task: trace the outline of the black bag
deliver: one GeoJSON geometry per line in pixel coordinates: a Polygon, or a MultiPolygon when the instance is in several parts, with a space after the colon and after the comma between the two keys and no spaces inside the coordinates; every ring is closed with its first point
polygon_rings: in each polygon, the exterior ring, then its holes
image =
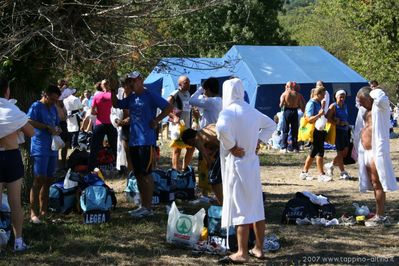
{"type": "Polygon", "coordinates": [[[281,222],[283,224],[296,224],[296,219],[298,218],[302,219],[306,218],[310,219],[313,218],[318,217],[319,214],[318,207],[310,201],[310,199],[299,192],[297,192],[294,198],[289,200],[286,205],[282,215],[281,222]]]}
{"type": "Polygon", "coordinates": [[[175,193],[172,184],[171,178],[165,171],[158,169],[152,171],[152,173],[154,184],[154,190],[153,195],[152,204],[166,203],[170,203],[175,200],[175,193]]]}
{"type": "Polygon", "coordinates": [[[70,213],[73,209],[76,209],[77,203],[77,187],[72,188],[68,189],[65,189],[63,185],[63,181],[59,182],[57,182],[52,184],[49,189],[49,210],[53,212],[61,213],[66,214],[70,213]]]}
{"type": "Polygon", "coordinates": [[[352,151],[354,147],[353,143],[351,141],[348,147],[348,151],[347,154],[343,159],[344,166],[345,165],[355,164],[356,162],[352,157],[352,151]]]}
{"type": "Polygon", "coordinates": [[[180,172],[174,169],[169,169],[167,173],[167,174],[171,179],[172,187],[175,188],[175,197],[179,199],[188,200],[196,199],[195,198],[195,188],[196,182],[194,169],[190,166],[188,166],[186,170],[184,172],[180,172]]]}
{"type": "Polygon", "coordinates": [[[330,220],[334,218],[336,214],[336,210],[334,205],[333,204],[329,202],[330,203],[322,206],[315,205],[318,207],[319,214],[318,217],[328,219],[326,220],[330,220]]]}

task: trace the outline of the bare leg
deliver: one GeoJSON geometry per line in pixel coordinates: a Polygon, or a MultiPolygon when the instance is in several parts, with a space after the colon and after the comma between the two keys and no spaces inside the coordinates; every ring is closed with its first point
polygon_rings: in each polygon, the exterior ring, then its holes
{"type": "Polygon", "coordinates": [[[308,171],[310,168],[312,164],[313,160],[313,158],[308,155],[306,159],[305,164],[303,170],[303,172],[308,172],[308,171]]]}
{"type": "Polygon", "coordinates": [[[231,255],[230,258],[235,261],[239,261],[246,262],[249,260],[248,252],[248,248],[249,228],[249,224],[244,224],[246,225],[238,225],[236,234],[237,236],[237,240],[238,248],[237,252],[231,255]]]}
{"type": "Polygon", "coordinates": [[[40,214],[42,217],[46,216],[48,209],[49,192],[49,188],[52,182],[52,178],[45,178],[43,184],[43,185],[40,190],[39,198],[40,214]]]}
{"type": "Polygon", "coordinates": [[[152,201],[152,197],[154,188],[154,184],[152,175],[150,174],[151,175],[139,176],[137,178],[139,191],[140,191],[141,200],[142,202],[142,206],[147,207],[145,208],[151,209],[152,201]]]}
{"type": "Polygon", "coordinates": [[[323,164],[323,157],[319,156],[316,156],[316,162],[317,168],[319,172],[322,175],[326,173],[324,173],[323,164]]]}
{"type": "Polygon", "coordinates": [[[23,212],[21,204],[21,192],[22,178],[10,183],[7,184],[9,202],[11,210],[11,216],[14,234],[16,239],[21,237],[22,235],[23,216],[23,212]]]}
{"type": "Polygon", "coordinates": [[[383,190],[382,185],[381,185],[374,161],[370,161],[370,167],[366,167],[369,174],[374,191],[374,193],[376,201],[376,214],[380,216],[384,216],[385,212],[385,208],[386,194],[383,190]]]}
{"type": "Polygon", "coordinates": [[[252,250],[253,253],[256,257],[261,258],[264,256],[263,250],[264,238],[265,224],[265,220],[262,220],[255,223],[254,224],[254,230],[256,239],[255,246],[252,250]]]}
{"type": "Polygon", "coordinates": [[[212,189],[215,195],[218,202],[218,205],[222,206],[223,204],[223,189],[222,184],[214,184],[213,186],[212,184],[212,189]]]}
{"type": "Polygon", "coordinates": [[[193,147],[191,148],[186,148],[186,151],[185,156],[183,161],[182,170],[184,171],[191,162],[195,148],[193,147]]]}
{"type": "Polygon", "coordinates": [[[345,148],[345,149],[341,151],[337,151],[337,154],[333,161],[333,165],[338,167],[339,168],[341,172],[345,170],[344,167],[343,158],[347,155],[348,149],[349,148],[345,148]]]}
{"type": "Polygon", "coordinates": [[[38,217],[38,215],[36,212],[39,202],[39,191],[41,191],[42,187],[43,186],[45,177],[38,176],[34,178],[34,179],[32,187],[30,191],[30,205],[31,219],[34,217],[38,217]]]}
{"type": "Polygon", "coordinates": [[[172,168],[177,170],[181,169],[179,167],[179,160],[181,152],[181,149],[177,148],[173,148],[172,153],[172,168]]]}

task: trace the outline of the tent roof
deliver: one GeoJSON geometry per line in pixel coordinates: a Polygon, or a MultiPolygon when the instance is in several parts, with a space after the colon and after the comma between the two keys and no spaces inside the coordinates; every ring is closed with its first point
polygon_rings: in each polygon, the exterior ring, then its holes
{"type": "Polygon", "coordinates": [[[225,61],[243,60],[254,77],[258,85],[265,84],[283,84],[290,80],[300,83],[315,83],[318,79],[328,83],[368,82],[356,72],[319,46],[257,46],[235,45],[228,51],[224,57],[225,61]]]}

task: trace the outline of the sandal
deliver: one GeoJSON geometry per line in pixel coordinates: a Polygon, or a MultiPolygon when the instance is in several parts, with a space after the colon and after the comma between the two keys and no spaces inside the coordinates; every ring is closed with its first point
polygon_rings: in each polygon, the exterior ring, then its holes
{"type": "Polygon", "coordinates": [[[252,249],[251,250],[250,248],[249,253],[250,256],[255,258],[259,260],[265,260],[266,259],[265,256],[261,256],[261,257],[256,256],[252,249]]]}
{"type": "Polygon", "coordinates": [[[217,261],[218,264],[243,264],[246,262],[242,261],[236,261],[232,259],[228,256],[226,256],[222,258],[217,261]]]}

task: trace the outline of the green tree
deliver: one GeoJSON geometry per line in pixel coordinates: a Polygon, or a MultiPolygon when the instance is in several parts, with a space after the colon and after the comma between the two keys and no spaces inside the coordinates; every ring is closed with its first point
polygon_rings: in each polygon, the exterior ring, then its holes
{"type": "MultiPolygon", "coordinates": [[[[289,41],[277,18],[278,12],[282,7],[284,1],[278,0],[245,0],[241,1],[227,0],[222,0],[218,6],[204,9],[192,15],[183,15],[175,18],[160,25],[160,30],[171,43],[175,39],[177,49],[171,50],[171,55],[180,55],[183,50],[187,56],[199,56],[204,57],[221,56],[233,45],[238,44],[267,45],[288,44],[289,41]]],[[[193,7],[202,2],[194,0],[189,1],[179,0],[181,1],[170,1],[175,8],[180,9],[180,5],[190,3],[193,7]]]]}

